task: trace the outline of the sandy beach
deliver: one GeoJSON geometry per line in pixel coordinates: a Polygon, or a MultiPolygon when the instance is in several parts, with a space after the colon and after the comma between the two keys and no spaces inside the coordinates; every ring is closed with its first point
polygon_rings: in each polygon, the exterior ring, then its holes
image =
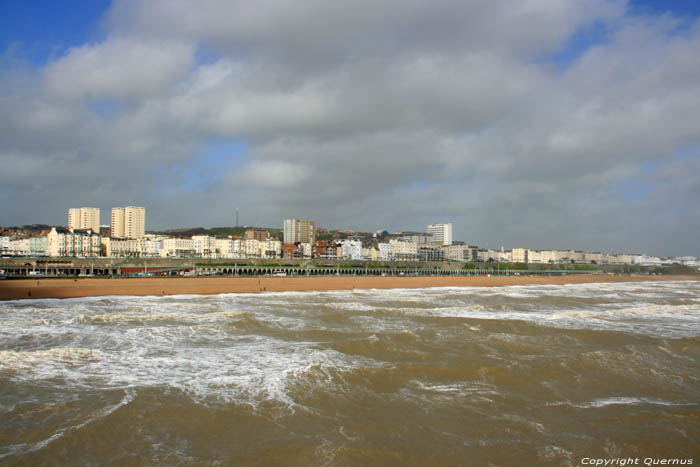
{"type": "Polygon", "coordinates": [[[48,298],[68,298],[118,295],[141,296],[188,294],[255,293],[267,292],[405,288],[445,287],[450,286],[499,286],[541,284],[558,284],[684,280],[700,280],[700,276],[597,275],[546,276],[440,277],[366,277],[362,276],[286,277],[268,277],[252,278],[230,277],[208,278],[118,278],[38,279],[0,280],[0,300],[48,298]]]}

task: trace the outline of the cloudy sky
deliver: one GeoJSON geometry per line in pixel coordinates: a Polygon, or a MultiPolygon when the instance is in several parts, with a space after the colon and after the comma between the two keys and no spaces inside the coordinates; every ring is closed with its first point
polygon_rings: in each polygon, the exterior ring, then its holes
{"type": "Polygon", "coordinates": [[[324,227],[360,230],[424,230],[429,222],[453,222],[455,238],[484,247],[572,248],[593,251],[621,251],[668,255],[700,253],[700,1],[553,0],[456,0],[254,1],[208,0],[0,1],[0,226],[42,223],[65,225],[68,207],[100,207],[106,224],[111,206],[146,206],[148,228],[234,226],[237,206],[242,224],[280,227],[284,218],[311,218],[324,227]]]}

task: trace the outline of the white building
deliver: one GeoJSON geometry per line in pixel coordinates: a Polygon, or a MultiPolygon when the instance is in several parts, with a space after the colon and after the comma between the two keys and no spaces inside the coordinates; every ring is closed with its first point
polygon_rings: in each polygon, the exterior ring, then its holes
{"type": "Polygon", "coordinates": [[[427,230],[428,235],[432,237],[434,242],[438,242],[446,246],[452,244],[452,223],[446,223],[444,224],[434,224],[428,225],[427,230]]]}
{"type": "Polygon", "coordinates": [[[511,259],[511,252],[502,250],[483,249],[478,251],[478,260],[485,262],[509,262],[511,259]]]}
{"type": "Polygon", "coordinates": [[[301,245],[303,257],[308,258],[312,257],[312,251],[313,251],[311,243],[301,243],[301,245]]]}
{"type": "Polygon", "coordinates": [[[179,238],[168,238],[163,240],[163,248],[161,251],[161,256],[174,257],[189,257],[196,256],[195,241],[191,239],[179,238]]]}
{"type": "Polygon", "coordinates": [[[672,258],[672,262],[675,263],[681,264],[687,266],[695,267],[700,265],[697,258],[693,256],[678,256],[680,257],[676,257],[672,258]]]}
{"type": "Polygon", "coordinates": [[[141,239],[139,240],[141,252],[142,256],[149,257],[158,257],[162,255],[160,253],[163,248],[163,239],[158,239],[153,238],[149,239],[141,239]]]}
{"type": "Polygon", "coordinates": [[[418,245],[415,243],[393,239],[388,242],[391,248],[391,259],[401,261],[413,261],[417,260],[418,256],[418,245]]]}
{"type": "Polygon", "coordinates": [[[6,236],[0,236],[0,253],[5,254],[6,254],[7,250],[8,250],[10,241],[11,241],[10,237],[6,236]]]}
{"type": "Polygon", "coordinates": [[[389,261],[391,258],[391,245],[388,243],[378,243],[378,249],[379,251],[378,256],[379,260],[384,261],[389,261]]]}
{"type": "Polygon", "coordinates": [[[66,257],[79,256],[92,257],[99,256],[101,251],[101,241],[99,235],[89,230],[67,229],[53,227],[51,231],[47,234],[46,247],[46,252],[48,256],[57,257],[66,257]]]}
{"type": "Polygon", "coordinates": [[[529,263],[529,250],[525,248],[513,248],[511,253],[512,261],[516,263],[529,263]]]}
{"type": "Polygon", "coordinates": [[[341,240],[342,254],[342,258],[350,260],[363,260],[362,248],[362,244],[360,240],[341,240]]]}
{"type": "Polygon", "coordinates": [[[192,236],[192,240],[194,241],[194,247],[196,256],[207,258],[211,258],[216,257],[216,238],[211,236],[203,235],[192,236]]]}
{"type": "Polygon", "coordinates": [[[264,242],[260,242],[261,250],[261,257],[268,258],[276,258],[281,257],[282,249],[282,242],[278,240],[270,239],[269,238],[264,242]]]}
{"type": "Polygon", "coordinates": [[[101,243],[104,255],[108,257],[138,257],[142,255],[141,247],[137,239],[102,237],[101,239],[101,243]]]}
{"type": "Polygon", "coordinates": [[[30,244],[29,239],[21,238],[19,239],[13,239],[8,242],[7,253],[12,256],[30,256],[30,244]]]}
{"type": "Polygon", "coordinates": [[[478,249],[475,247],[463,244],[452,244],[454,245],[443,246],[441,248],[444,254],[444,258],[453,261],[459,261],[463,262],[476,261],[478,258],[478,249]]]}
{"type": "Polygon", "coordinates": [[[215,245],[216,251],[219,258],[226,258],[228,259],[235,258],[234,253],[234,240],[230,238],[225,238],[223,239],[215,239],[215,245]]]}

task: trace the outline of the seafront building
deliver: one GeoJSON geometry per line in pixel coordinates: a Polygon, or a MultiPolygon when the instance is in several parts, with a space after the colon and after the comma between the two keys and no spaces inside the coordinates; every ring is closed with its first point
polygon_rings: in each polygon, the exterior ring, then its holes
{"type": "Polygon", "coordinates": [[[116,238],[127,238],[136,239],[145,237],[145,207],[138,207],[130,206],[128,207],[118,207],[112,208],[111,217],[111,237],[116,238]]]}
{"type": "Polygon", "coordinates": [[[101,250],[100,236],[90,230],[71,229],[59,228],[53,227],[47,235],[46,244],[46,251],[48,256],[57,257],[70,257],[74,256],[79,257],[95,257],[100,256],[101,250]]]}
{"type": "Polygon", "coordinates": [[[283,225],[284,242],[270,237],[267,230],[247,230],[242,238],[232,236],[221,238],[204,235],[180,238],[145,233],[145,208],[141,207],[112,208],[111,237],[101,237],[95,230],[73,227],[77,225],[92,225],[99,229],[99,208],[73,208],[68,211],[69,228],[57,227],[40,232],[30,232],[20,229],[0,230],[0,252],[3,256],[64,257],[85,256],[171,258],[183,257],[217,259],[315,258],[335,260],[370,261],[437,261],[540,264],[566,264],[658,266],[680,264],[693,267],[700,266],[697,258],[690,256],[663,259],[655,256],[590,252],[578,250],[542,250],[519,248],[494,250],[483,248],[452,240],[452,223],[428,225],[427,232],[395,232],[379,231],[373,235],[348,231],[336,232],[349,237],[344,239],[316,240],[316,222],[308,220],[286,219],[283,225]]]}
{"type": "Polygon", "coordinates": [[[354,260],[363,260],[362,243],[358,240],[345,240],[341,242],[341,255],[343,259],[354,260]]]}
{"type": "Polygon", "coordinates": [[[429,236],[432,236],[434,242],[440,243],[444,246],[448,246],[452,244],[452,223],[446,223],[442,224],[432,224],[427,226],[427,232],[429,236]]]}
{"type": "Polygon", "coordinates": [[[68,212],[68,228],[77,229],[89,229],[93,232],[99,234],[100,230],[100,209],[98,208],[82,207],[84,208],[71,208],[68,212]]]}
{"type": "Polygon", "coordinates": [[[390,252],[390,259],[398,261],[416,261],[418,257],[418,245],[414,242],[396,239],[389,240],[390,252]]]}

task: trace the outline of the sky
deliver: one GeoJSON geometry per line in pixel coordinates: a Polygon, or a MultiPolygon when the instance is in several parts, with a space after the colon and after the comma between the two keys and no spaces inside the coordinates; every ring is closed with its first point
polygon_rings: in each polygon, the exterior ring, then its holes
{"type": "Polygon", "coordinates": [[[454,239],[487,248],[577,249],[591,251],[700,256],[700,1],[553,0],[394,0],[345,2],[265,0],[240,2],[231,0],[77,0],[69,2],[0,0],[0,226],[40,223],[65,226],[69,207],[99,207],[105,224],[112,206],[145,206],[148,229],[233,226],[237,207],[242,225],[281,227],[284,218],[313,219],[321,227],[371,231],[425,230],[429,223],[453,222],[454,239]]]}

